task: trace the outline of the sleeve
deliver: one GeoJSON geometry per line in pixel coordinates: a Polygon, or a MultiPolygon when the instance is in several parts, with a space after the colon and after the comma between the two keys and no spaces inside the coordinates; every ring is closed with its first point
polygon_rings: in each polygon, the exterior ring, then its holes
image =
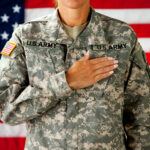
{"type": "Polygon", "coordinates": [[[42,82],[45,86],[37,84],[37,86],[30,85],[29,83],[27,66],[26,65],[26,60],[24,52],[19,35],[20,30],[18,28],[13,34],[12,39],[11,37],[10,41],[17,44],[16,48],[13,51],[10,56],[7,56],[3,55],[1,60],[0,63],[0,95],[0,119],[4,122],[11,125],[16,125],[35,118],[40,116],[45,112],[56,105],[61,99],[63,99],[68,96],[72,93],[72,90],[67,83],[65,73],[64,71],[58,73],[52,76],[42,79],[42,82]]]}
{"type": "Polygon", "coordinates": [[[125,142],[126,144],[127,149],[132,150],[149,150],[150,148],[150,71],[148,63],[146,61],[146,57],[144,52],[137,40],[136,43],[133,49],[132,50],[130,57],[130,61],[129,61],[125,79],[124,96],[124,103],[123,118],[123,122],[125,130],[127,137],[125,142]]]}

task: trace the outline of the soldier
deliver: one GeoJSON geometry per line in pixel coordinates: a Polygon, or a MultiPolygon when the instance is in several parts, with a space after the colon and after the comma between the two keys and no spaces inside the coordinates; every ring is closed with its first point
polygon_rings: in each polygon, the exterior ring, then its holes
{"type": "Polygon", "coordinates": [[[96,12],[90,5],[89,0],[57,0],[57,10],[53,14],[31,21],[19,26],[14,32],[11,39],[7,43],[2,52],[2,57],[1,64],[5,64],[1,70],[0,75],[0,117],[6,124],[14,125],[26,122],[27,134],[25,150],[123,150],[127,149],[140,150],[150,150],[150,72],[144,52],[137,40],[136,34],[129,25],[123,22],[103,15],[96,12]]]}

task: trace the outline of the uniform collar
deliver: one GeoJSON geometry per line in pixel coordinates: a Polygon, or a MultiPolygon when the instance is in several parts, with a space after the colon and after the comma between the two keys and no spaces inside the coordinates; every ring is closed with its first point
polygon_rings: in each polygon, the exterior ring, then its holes
{"type": "Polygon", "coordinates": [[[81,43],[83,45],[97,45],[104,44],[106,43],[104,30],[103,29],[103,21],[100,15],[97,14],[93,8],[91,8],[91,15],[90,20],[87,26],[80,35],[78,39],[77,38],[77,43],[81,43]]]}
{"type": "MultiPolygon", "coordinates": [[[[106,43],[105,36],[103,28],[103,23],[100,16],[96,14],[98,13],[91,7],[91,14],[90,19],[88,24],[81,34],[79,36],[75,42],[79,45],[78,46],[84,47],[90,45],[95,45],[104,44],[106,43]]],[[[68,36],[65,32],[59,16],[58,13],[58,9],[56,9],[53,13],[53,14],[48,16],[46,26],[46,30],[45,30],[49,37],[51,42],[53,42],[70,45],[73,43],[73,40],[70,38],[68,36]]]]}
{"type": "Polygon", "coordinates": [[[46,20],[47,22],[46,21],[45,36],[46,34],[48,38],[49,36],[49,40],[52,42],[64,44],[68,44],[66,45],[72,44],[73,40],[70,38],[68,36],[65,32],[58,13],[58,9],[56,9],[52,14],[48,16],[46,20]]]}

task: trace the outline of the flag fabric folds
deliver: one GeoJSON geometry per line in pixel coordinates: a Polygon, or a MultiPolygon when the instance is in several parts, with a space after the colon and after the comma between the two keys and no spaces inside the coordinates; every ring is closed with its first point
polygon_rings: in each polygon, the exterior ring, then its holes
{"type": "MultiPolygon", "coordinates": [[[[145,53],[147,57],[147,61],[148,61],[150,65],[150,0],[95,0],[91,0],[91,4],[93,8],[94,8],[99,12],[109,16],[126,22],[131,25],[131,26],[135,31],[137,33],[138,39],[144,49],[145,53]]],[[[11,35],[13,31],[18,25],[36,18],[39,17],[43,16],[50,13],[54,10],[53,0],[1,0],[0,3],[0,51],[2,50],[4,46],[11,36],[11,35]]],[[[23,150],[24,148],[25,139],[26,133],[25,124],[14,126],[12,127],[3,123],[0,120],[0,150],[23,150]]]]}

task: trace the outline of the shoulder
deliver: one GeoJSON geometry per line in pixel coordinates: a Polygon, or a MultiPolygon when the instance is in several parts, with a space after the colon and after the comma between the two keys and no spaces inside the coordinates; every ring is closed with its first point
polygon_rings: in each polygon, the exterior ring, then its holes
{"type": "Polygon", "coordinates": [[[97,25],[97,26],[102,27],[104,32],[105,32],[106,39],[110,39],[115,41],[114,42],[120,41],[130,43],[131,45],[131,47],[133,47],[137,39],[137,36],[135,32],[130,25],[123,21],[110,17],[95,11],[94,16],[93,16],[97,25]]]}
{"type": "Polygon", "coordinates": [[[14,31],[17,33],[23,33],[21,34],[26,35],[27,32],[29,34],[39,32],[43,30],[46,26],[47,23],[53,22],[53,19],[56,14],[55,13],[55,12],[52,13],[45,16],[40,17],[30,21],[26,22],[23,24],[19,25],[19,27],[14,31]]]}
{"type": "Polygon", "coordinates": [[[108,27],[113,29],[116,30],[125,29],[129,30],[135,34],[134,30],[132,29],[130,25],[123,21],[110,17],[105,15],[98,12],[95,12],[95,18],[96,16],[98,20],[101,21],[102,21],[104,27],[108,27]]]}
{"type": "Polygon", "coordinates": [[[122,31],[127,30],[133,34],[137,35],[136,34],[132,28],[129,24],[123,21],[110,17],[105,15],[98,12],[95,12],[95,18],[97,18],[97,20],[101,21],[103,25],[104,28],[107,28],[111,30],[115,30],[122,31]]]}
{"type": "Polygon", "coordinates": [[[112,25],[115,27],[113,28],[118,27],[126,26],[131,29],[132,29],[130,26],[130,25],[123,21],[119,20],[115,18],[110,17],[100,13],[94,10],[94,15],[93,15],[96,20],[98,21],[102,21],[102,23],[104,23],[110,26],[112,25]]]}

